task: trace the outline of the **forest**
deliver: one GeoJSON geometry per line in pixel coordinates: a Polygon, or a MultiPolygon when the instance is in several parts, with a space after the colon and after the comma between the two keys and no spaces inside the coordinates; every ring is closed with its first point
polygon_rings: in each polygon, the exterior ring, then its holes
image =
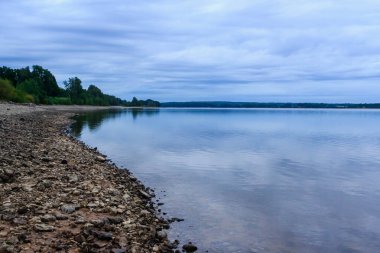
{"type": "Polygon", "coordinates": [[[145,100],[140,100],[135,97],[130,101],[124,100],[111,95],[105,94],[96,86],[91,83],[86,90],[82,85],[82,81],[77,77],[72,77],[63,82],[64,89],[59,86],[54,75],[49,70],[37,65],[31,67],[26,67],[18,69],[14,69],[4,66],[0,68],[0,100],[10,101],[20,103],[55,104],[72,105],[70,104],[83,105],[118,106],[145,107],[159,107],[160,103],[151,99],[145,100]]]}

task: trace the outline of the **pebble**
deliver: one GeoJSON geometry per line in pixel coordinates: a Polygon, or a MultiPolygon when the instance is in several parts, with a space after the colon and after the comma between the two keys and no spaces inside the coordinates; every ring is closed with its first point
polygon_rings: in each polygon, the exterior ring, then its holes
{"type": "Polygon", "coordinates": [[[75,205],[67,204],[65,205],[64,205],[61,207],[61,211],[65,213],[72,213],[76,211],[76,207],[75,205]]]}
{"type": "Polygon", "coordinates": [[[190,242],[187,244],[183,245],[182,249],[183,247],[183,251],[184,250],[188,253],[189,253],[197,251],[197,247],[190,242]]]}
{"type": "Polygon", "coordinates": [[[163,231],[158,231],[157,234],[158,237],[162,239],[166,238],[167,237],[167,233],[166,232],[162,230],[163,231]]]}
{"type": "Polygon", "coordinates": [[[57,220],[57,219],[54,215],[48,214],[47,214],[41,217],[41,219],[42,222],[52,222],[57,220]]]}
{"type": "Polygon", "coordinates": [[[19,118],[12,115],[15,105],[10,105],[10,114],[4,115],[3,106],[0,102],[0,194],[3,198],[0,204],[0,241],[10,243],[10,248],[0,252],[78,252],[112,252],[116,253],[129,252],[172,252],[172,245],[168,240],[165,228],[169,227],[168,222],[157,216],[151,200],[153,193],[126,170],[120,170],[114,164],[108,163],[106,157],[71,137],[62,131],[72,122],[68,120],[69,113],[46,110],[38,113],[21,115],[25,120],[21,125],[19,118]]]}
{"type": "Polygon", "coordinates": [[[49,225],[41,224],[36,224],[34,227],[35,230],[39,232],[50,232],[55,230],[55,227],[49,225]]]}

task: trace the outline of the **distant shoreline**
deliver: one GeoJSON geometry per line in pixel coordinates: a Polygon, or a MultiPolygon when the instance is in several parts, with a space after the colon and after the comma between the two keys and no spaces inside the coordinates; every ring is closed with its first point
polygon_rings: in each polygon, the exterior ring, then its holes
{"type": "Polygon", "coordinates": [[[165,108],[171,107],[174,108],[237,108],[276,109],[380,109],[380,103],[362,103],[358,104],[344,103],[277,103],[267,102],[263,103],[259,102],[237,102],[215,101],[201,101],[197,102],[167,102],[161,103],[160,107],[165,108]]]}

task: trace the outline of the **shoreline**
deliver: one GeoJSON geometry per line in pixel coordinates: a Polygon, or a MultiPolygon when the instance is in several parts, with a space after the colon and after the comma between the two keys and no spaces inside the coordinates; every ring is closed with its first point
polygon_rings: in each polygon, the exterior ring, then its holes
{"type": "Polygon", "coordinates": [[[166,231],[169,227],[169,222],[158,216],[152,201],[154,191],[146,187],[126,170],[108,162],[105,156],[64,132],[72,122],[71,117],[77,113],[91,110],[108,109],[112,107],[54,106],[44,106],[9,104],[0,104],[0,195],[0,252],[53,252],[57,251],[68,252],[173,252],[179,242],[169,243],[166,231]]]}

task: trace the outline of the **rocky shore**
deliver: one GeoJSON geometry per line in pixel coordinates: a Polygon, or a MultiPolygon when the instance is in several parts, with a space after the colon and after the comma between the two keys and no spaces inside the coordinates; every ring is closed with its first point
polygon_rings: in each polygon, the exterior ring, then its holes
{"type": "Polygon", "coordinates": [[[174,252],[177,243],[170,243],[164,230],[169,228],[168,222],[158,217],[151,199],[154,194],[153,190],[146,188],[126,170],[120,170],[94,149],[88,148],[84,144],[65,134],[65,130],[71,122],[70,117],[73,113],[63,109],[5,104],[0,104],[0,252],[112,252],[116,253],[129,252],[174,252]]]}

